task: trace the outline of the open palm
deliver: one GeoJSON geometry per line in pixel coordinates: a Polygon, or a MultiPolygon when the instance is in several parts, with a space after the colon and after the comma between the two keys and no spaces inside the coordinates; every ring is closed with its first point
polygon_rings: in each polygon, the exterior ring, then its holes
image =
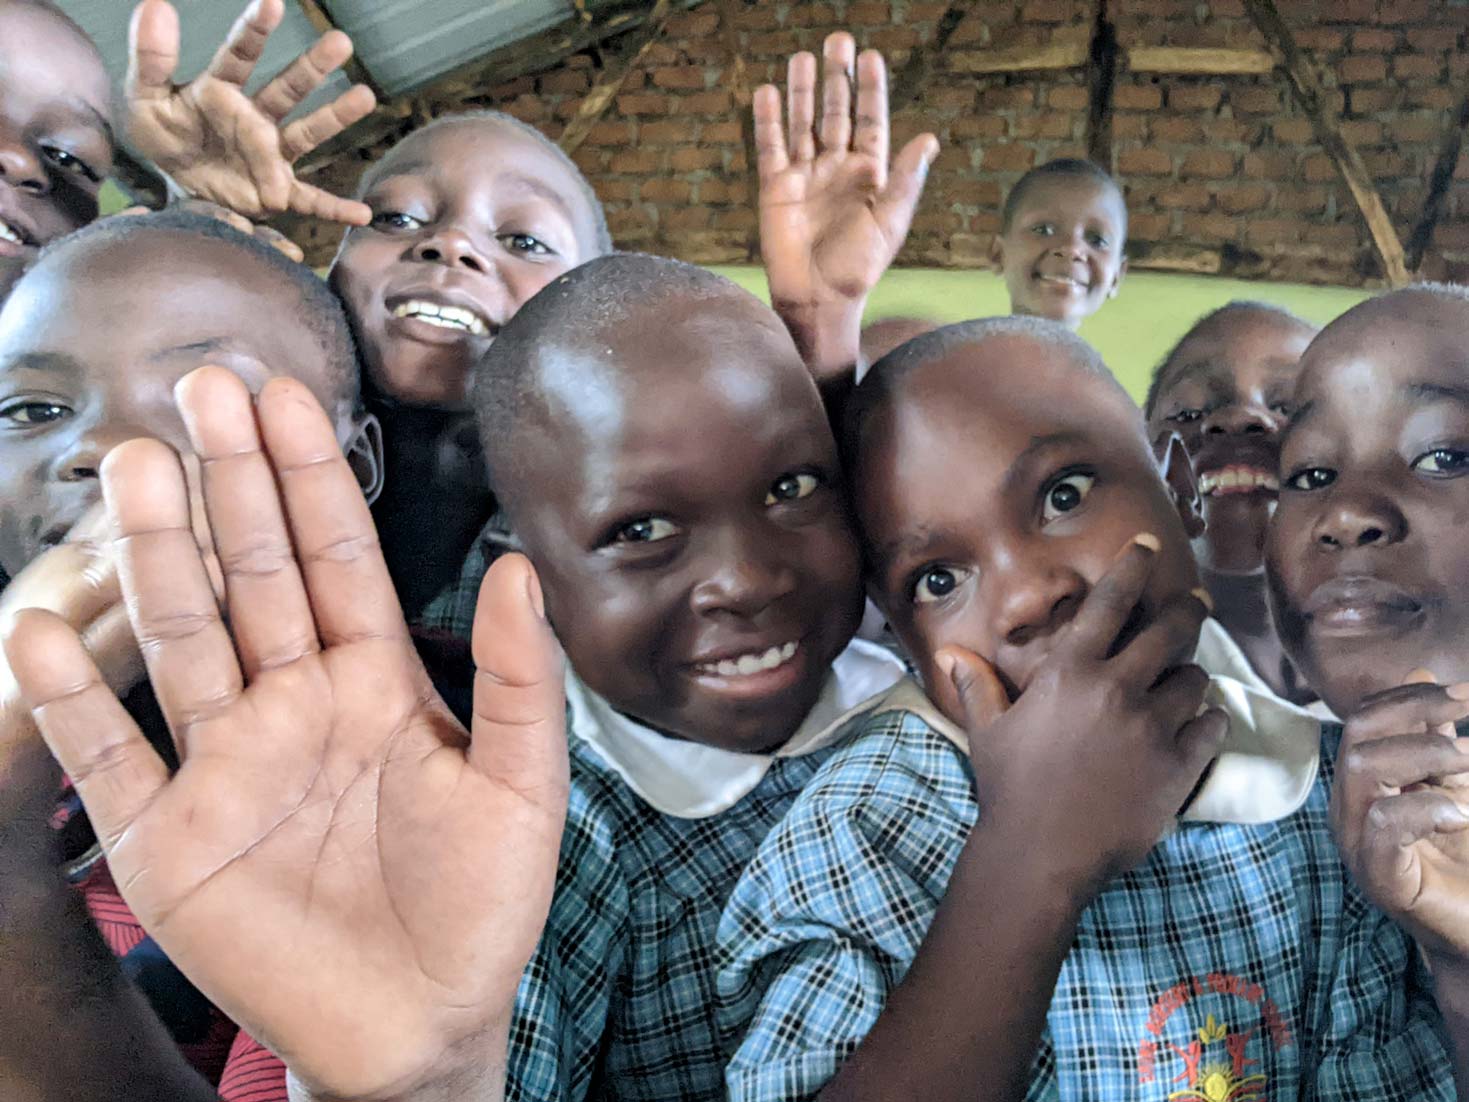
{"type": "Polygon", "coordinates": [[[186,192],[255,220],[285,212],[362,225],[371,215],[363,203],[340,198],[297,179],[292,165],[302,156],[369,114],[377,104],[371,90],[360,84],[303,118],[285,124],[286,117],[352,55],[352,43],[341,31],[330,31],[253,96],[244,91],[270,36],[284,16],[284,0],[254,0],[236,22],[206,70],[188,84],[174,84],[180,48],[179,15],[166,0],[144,0],[134,11],[130,32],[130,55],[127,79],[127,131],[132,143],[186,192]]]}
{"type": "Polygon", "coordinates": [[[243,383],[222,369],[206,368],[181,383],[180,404],[203,467],[205,503],[226,582],[228,627],[218,609],[189,526],[187,492],[176,455],[158,442],[132,441],[110,454],[102,474],[132,620],[182,764],[172,777],[100,679],[73,631],[45,612],[23,614],[6,648],[45,737],[87,806],[124,899],[174,962],[220,1007],[279,1054],[308,1089],[335,1097],[384,1098],[445,1070],[468,1041],[505,1031],[517,983],[550,907],[567,783],[559,652],[542,617],[534,572],[522,557],[497,562],[483,585],[474,630],[476,677],[472,729],[466,732],[436,694],[413,648],[379,553],[369,514],[324,414],[301,385],[281,378],[266,384],[255,409],[243,383]]]}
{"type": "Polygon", "coordinates": [[[789,63],[787,84],[789,141],[783,129],[779,92],[770,84],[757,90],[754,105],[760,184],[760,237],[772,298],[777,304],[818,305],[864,298],[893,260],[907,234],[937,142],[929,133],[911,140],[890,167],[887,72],[880,53],[868,50],[856,58],[856,106],[854,126],[852,102],[853,39],[841,32],[828,37],[824,52],[822,111],[818,132],[815,115],[816,61],[810,53],[796,54],[789,63]]]}

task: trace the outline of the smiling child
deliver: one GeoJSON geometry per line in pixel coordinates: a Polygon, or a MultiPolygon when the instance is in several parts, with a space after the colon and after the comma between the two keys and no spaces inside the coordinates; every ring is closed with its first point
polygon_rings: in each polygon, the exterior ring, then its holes
{"type": "Polygon", "coordinates": [[[1289,415],[1301,355],[1316,332],[1316,327],[1284,309],[1264,303],[1238,302],[1228,304],[1197,321],[1156,369],[1144,407],[1150,437],[1158,440],[1175,431],[1187,447],[1198,481],[1205,525],[1204,534],[1193,542],[1203,581],[1214,601],[1215,614],[1272,690],[1288,699],[1307,702],[1314,697],[1284,655],[1268,609],[1263,559],[1266,530],[1278,498],[1279,437],[1289,415]]]}

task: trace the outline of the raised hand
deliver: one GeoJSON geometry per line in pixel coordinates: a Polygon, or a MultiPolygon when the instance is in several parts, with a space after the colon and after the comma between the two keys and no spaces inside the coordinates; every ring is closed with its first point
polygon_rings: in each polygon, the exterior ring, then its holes
{"type": "Polygon", "coordinates": [[[1027,860],[1043,861],[1089,897],[1112,879],[1141,861],[1171,825],[1227,733],[1227,718],[1215,709],[1199,715],[1208,678],[1198,666],[1179,664],[1194,648],[1206,608],[1191,594],[1168,603],[1114,655],[1112,649],[1143,593],[1153,566],[1156,541],[1144,534],[1129,545],[1085,599],[1062,639],[1012,705],[996,673],[982,658],[959,648],[941,648],[934,661],[949,677],[932,688],[935,701],[968,732],[984,826],[1027,840],[1027,860]]]}
{"type": "Polygon", "coordinates": [[[890,165],[887,76],[882,55],[869,49],[857,57],[852,35],[841,32],[830,35],[823,46],[822,112],[818,126],[815,113],[816,60],[809,52],[798,53],[789,60],[787,83],[789,141],[783,127],[779,91],[771,84],[755,93],[754,112],[760,186],[760,239],[772,299],[817,375],[851,368],[857,358],[861,313],[866,297],[895,257],[908,233],[928,169],[939,148],[935,136],[926,133],[909,142],[890,165]],[[852,109],[854,64],[856,76],[855,124],[852,109]]]}
{"type": "Polygon", "coordinates": [[[515,991],[549,908],[568,785],[559,658],[530,565],[518,555],[497,561],[482,587],[472,639],[477,672],[472,729],[466,733],[435,693],[412,645],[379,551],[368,509],[325,415],[298,381],[269,381],[255,402],[233,373],[205,367],[179,383],[178,400],[203,472],[203,494],[224,577],[228,627],[215,599],[190,526],[188,494],[176,455],[158,442],[133,440],[111,452],[102,471],[124,595],[182,765],[172,777],[102,681],[73,631],[49,613],[23,612],[7,644],[8,657],[46,740],[77,786],[129,905],[175,963],[223,1010],[276,1051],[313,1094],[359,1099],[388,1098],[443,1077],[450,1098],[494,1091],[515,991]]]}
{"type": "Polygon", "coordinates": [[[1383,910],[1406,928],[1429,953],[1469,962],[1469,788],[1469,739],[1455,737],[1453,724],[1469,716],[1469,685],[1441,686],[1421,677],[1371,698],[1345,723],[1331,805],[1333,826],[1344,861],[1361,889],[1383,910]]]}
{"type": "Polygon", "coordinates": [[[204,72],[185,86],[172,82],[179,61],[180,31],[177,11],[165,0],[143,0],[134,11],[130,31],[130,56],[126,83],[127,131],[132,143],[189,195],[227,208],[254,221],[285,212],[364,226],[372,216],[365,204],[333,195],[297,179],[292,166],[298,159],[369,114],[377,104],[372,91],[356,84],[332,102],[289,124],[285,117],[352,56],[352,43],[342,31],[330,31],[252,97],[244,91],[269,38],[284,16],[284,0],[251,0],[204,72]]]}

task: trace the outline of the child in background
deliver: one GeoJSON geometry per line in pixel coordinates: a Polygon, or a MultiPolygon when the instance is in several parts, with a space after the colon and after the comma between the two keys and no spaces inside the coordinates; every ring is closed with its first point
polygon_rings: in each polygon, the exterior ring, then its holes
{"type": "MultiPolygon", "coordinates": [[[[340,307],[311,271],[206,217],[173,212],[103,221],[47,248],[0,308],[0,565],[16,577],[3,596],[4,621],[19,607],[37,605],[61,611],[86,634],[111,682],[155,738],[163,733],[148,686],[132,692],[141,670],[111,554],[92,516],[100,504],[99,472],[106,454],[121,441],[143,434],[185,448],[184,426],[168,397],[176,380],[203,363],[225,365],[257,389],[284,364],[330,411],[337,437],[370,483],[381,466],[360,410],[354,350],[340,307]]],[[[74,797],[67,798],[61,858],[108,945],[205,1081],[219,1083],[224,1097],[266,1098],[245,1054],[252,1045],[180,975],[127,910],[74,797]]],[[[117,969],[103,958],[77,975],[35,973],[25,979],[32,990],[48,993],[25,1023],[1,1031],[12,1044],[6,1064],[40,1031],[55,1027],[52,1046],[81,1024],[57,1025],[55,1017],[79,989],[107,990],[117,969]]],[[[129,1034],[118,1027],[107,1044],[91,1049],[79,1041],[68,1060],[81,1062],[84,1050],[97,1060],[97,1082],[107,1083],[106,1061],[129,1034]]],[[[6,712],[3,758],[35,731],[6,712]]],[[[13,928],[6,935],[12,961],[26,961],[19,945],[38,945],[13,928]]],[[[41,944],[53,945],[63,932],[82,941],[86,931],[41,928],[41,944]]]]}
{"type": "Polygon", "coordinates": [[[1109,173],[1091,161],[1059,158],[1026,172],[1010,191],[1003,206],[1001,230],[993,242],[993,258],[1009,290],[1012,314],[1036,316],[1057,321],[1074,330],[1116,295],[1128,267],[1125,252],[1128,218],[1123,192],[1109,173]]]}
{"type": "Polygon", "coordinates": [[[1264,565],[1265,534],[1278,500],[1279,438],[1289,416],[1300,357],[1316,332],[1316,327],[1284,309],[1261,302],[1233,302],[1201,318],[1180,340],[1154,372],[1144,407],[1150,438],[1160,439],[1177,432],[1188,449],[1200,491],[1205,527],[1193,548],[1218,619],[1272,691],[1290,700],[1306,703],[1315,698],[1285,656],[1268,610],[1264,565]]]}
{"type": "Polygon", "coordinates": [[[1411,940],[1347,881],[1328,817],[1334,739],[1323,755],[1316,721],[1262,690],[1246,667],[1206,671],[1190,664],[1206,606],[1188,544],[1199,528],[1188,456],[1174,440],[1159,470],[1136,407],[1088,347],[1061,327],[1027,318],[960,324],[914,340],[875,368],[854,397],[846,445],[873,593],[915,661],[942,716],[913,699],[830,756],[745,872],[721,923],[721,1015],[736,1051],[727,1075],[731,1099],[882,1096],[885,1090],[929,1098],[1454,1098],[1449,1047],[1411,940]]]}

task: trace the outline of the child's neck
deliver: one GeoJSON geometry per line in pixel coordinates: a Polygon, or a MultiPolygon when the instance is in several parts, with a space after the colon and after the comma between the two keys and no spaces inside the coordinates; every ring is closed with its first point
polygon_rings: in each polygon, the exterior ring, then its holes
{"type": "Polygon", "coordinates": [[[1313,702],[1318,697],[1301,680],[1281,645],[1268,607],[1266,579],[1263,571],[1250,574],[1228,574],[1211,572],[1206,569],[1201,571],[1203,581],[1215,605],[1214,616],[1239,646],[1256,672],[1276,694],[1284,699],[1301,704],[1313,702]]]}

